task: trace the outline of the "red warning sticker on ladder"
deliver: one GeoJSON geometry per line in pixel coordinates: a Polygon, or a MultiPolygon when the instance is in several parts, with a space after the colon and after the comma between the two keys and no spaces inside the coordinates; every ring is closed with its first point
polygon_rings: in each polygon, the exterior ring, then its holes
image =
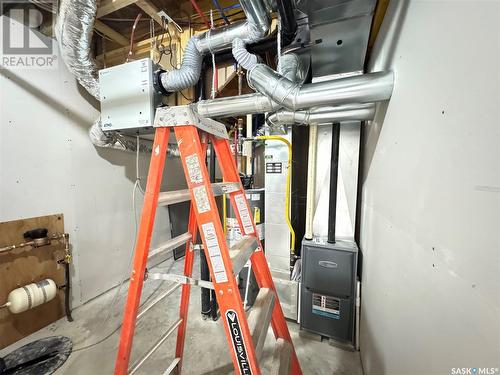
{"type": "Polygon", "coordinates": [[[241,220],[245,234],[254,234],[254,228],[252,220],[247,204],[246,199],[244,194],[238,194],[234,196],[234,197],[237,208],[237,210],[241,220]]]}
{"type": "Polygon", "coordinates": [[[214,225],[212,222],[207,222],[209,223],[202,224],[202,232],[209,255],[210,261],[214,275],[215,281],[217,283],[227,282],[228,280],[223,261],[220,248],[217,237],[214,225]]]}

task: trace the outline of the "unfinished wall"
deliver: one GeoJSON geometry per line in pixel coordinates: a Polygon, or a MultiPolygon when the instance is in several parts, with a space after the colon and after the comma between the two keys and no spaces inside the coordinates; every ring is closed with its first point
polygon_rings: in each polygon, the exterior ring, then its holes
{"type": "MultiPolygon", "coordinates": [[[[135,154],[116,150],[96,149],[90,142],[87,132],[98,112],[89,103],[87,94],[76,83],[73,77],[59,60],[59,68],[51,70],[21,69],[12,70],[0,69],[0,221],[4,221],[55,213],[64,213],[66,231],[70,233],[74,259],[72,268],[73,282],[73,307],[89,300],[117,284],[120,279],[128,274],[128,264],[133,245],[134,231],[134,221],[132,212],[132,191],[135,179],[135,154]]],[[[158,214],[158,222],[156,228],[162,230],[162,234],[155,237],[154,243],[169,237],[168,211],[163,207],[158,214]]],[[[139,165],[144,187],[150,157],[142,154],[139,165]]],[[[136,196],[138,218],[140,214],[142,194],[138,190],[136,196]]],[[[178,165],[176,160],[175,175],[178,180],[178,165]]]]}
{"type": "Polygon", "coordinates": [[[372,65],[373,71],[389,66],[397,73],[393,96],[387,108],[380,107],[375,122],[366,127],[360,241],[364,256],[361,340],[361,353],[365,374],[453,374],[453,368],[494,368],[487,374],[498,373],[500,362],[500,90],[500,2],[493,1],[411,1],[405,10],[405,2],[391,1],[387,18],[376,47],[372,65]],[[401,25],[396,24],[398,9],[403,17],[401,25]]]}

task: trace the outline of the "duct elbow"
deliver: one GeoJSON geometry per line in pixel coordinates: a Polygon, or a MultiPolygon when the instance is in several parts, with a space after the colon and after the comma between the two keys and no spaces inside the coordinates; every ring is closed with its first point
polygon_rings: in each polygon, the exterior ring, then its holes
{"type": "Polygon", "coordinates": [[[165,72],[160,75],[160,80],[164,89],[169,92],[177,92],[195,85],[198,81],[201,73],[202,63],[203,56],[198,49],[195,40],[191,37],[184,52],[184,55],[180,69],[165,72]]]}
{"type": "Polygon", "coordinates": [[[247,51],[245,47],[245,42],[239,38],[235,38],[232,43],[232,53],[234,57],[238,64],[242,67],[247,70],[251,70],[258,64],[258,60],[257,56],[247,51]]]}
{"type": "Polygon", "coordinates": [[[293,82],[273,70],[265,64],[258,64],[248,71],[247,77],[248,83],[251,88],[263,94],[273,101],[280,105],[292,110],[296,110],[296,97],[300,90],[301,85],[293,82]]]}

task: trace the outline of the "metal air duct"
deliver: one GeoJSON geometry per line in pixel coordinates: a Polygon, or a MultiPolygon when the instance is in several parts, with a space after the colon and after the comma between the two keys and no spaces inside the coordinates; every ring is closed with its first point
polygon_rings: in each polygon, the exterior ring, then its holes
{"type": "Polygon", "coordinates": [[[262,0],[240,0],[241,6],[248,20],[216,29],[212,29],[200,34],[193,36],[190,40],[184,52],[184,56],[180,69],[165,72],[160,75],[160,79],[163,87],[166,91],[173,92],[179,91],[195,85],[200,77],[203,55],[210,53],[216,53],[230,48],[234,39],[242,39],[245,44],[257,42],[262,39],[268,34],[270,27],[270,18],[266,6],[262,0]]]}
{"type": "Polygon", "coordinates": [[[394,76],[393,72],[378,72],[335,79],[327,81],[302,85],[294,82],[276,72],[266,65],[258,64],[247,73],[248,85],[268,97],[282,106],[294,111],[305,108],[328,105],[338,105],[356,103],[371,103],[386,100],[390,98],[393,90],[394,76]]]}
{"type": "Polygon", "coordinates": [[[268,121],[274,125],[297,124],[302,124],[306,125],[313,124],[319,125],[324,124],[330,124],[334,122],[355,121],[373,120],[375,113],[376,105],[372,103],[368,103],[366,104],[358,104],[346,105],[335,107],[328,106],[324,107],[315,107],[310,109],[297,111],[292,111],[285,109],[281,109],[273,113],[268,116],[268,121]]]}

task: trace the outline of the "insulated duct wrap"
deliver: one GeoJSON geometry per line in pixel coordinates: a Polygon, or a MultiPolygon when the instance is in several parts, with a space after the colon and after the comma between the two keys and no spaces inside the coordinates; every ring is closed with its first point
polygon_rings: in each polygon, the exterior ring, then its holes
{"type": "MultiPolygon", "coordinates": [[[[96,99],[100,100],[99,93],[98,68],[91,54],[91,43],[93,30],[97,9],[97,4],[95,0],[61,0],[56,25],[56,36],[60,48],[61,58],[80,84],[96,99]]],[[[93,124],[89,130],[89,136],[93,144],[97,147],[104,147],[130,151],[137,151],[137,141],[135,137],[123,135],[116,132],[102,132],[100,117],[93,124]]],[[[152,152],[152,142],[148,140],[142,140],[139,145],[139,152],[152,152]]],[[[168,150],[168,156],[180,156],[177,147],[170,146],[168,150]]]]}
{"type": "Polygon", "coordinates": [[[94,60],[91,56],[91,44],[93,29],[97,8],[97,4],[95,0],[61,0],[56,25],[56,34],[62,58],[69,70],[73,73],[80,84],[95,98],[99,99],[99,89],[96,64],[94,60]]]}

